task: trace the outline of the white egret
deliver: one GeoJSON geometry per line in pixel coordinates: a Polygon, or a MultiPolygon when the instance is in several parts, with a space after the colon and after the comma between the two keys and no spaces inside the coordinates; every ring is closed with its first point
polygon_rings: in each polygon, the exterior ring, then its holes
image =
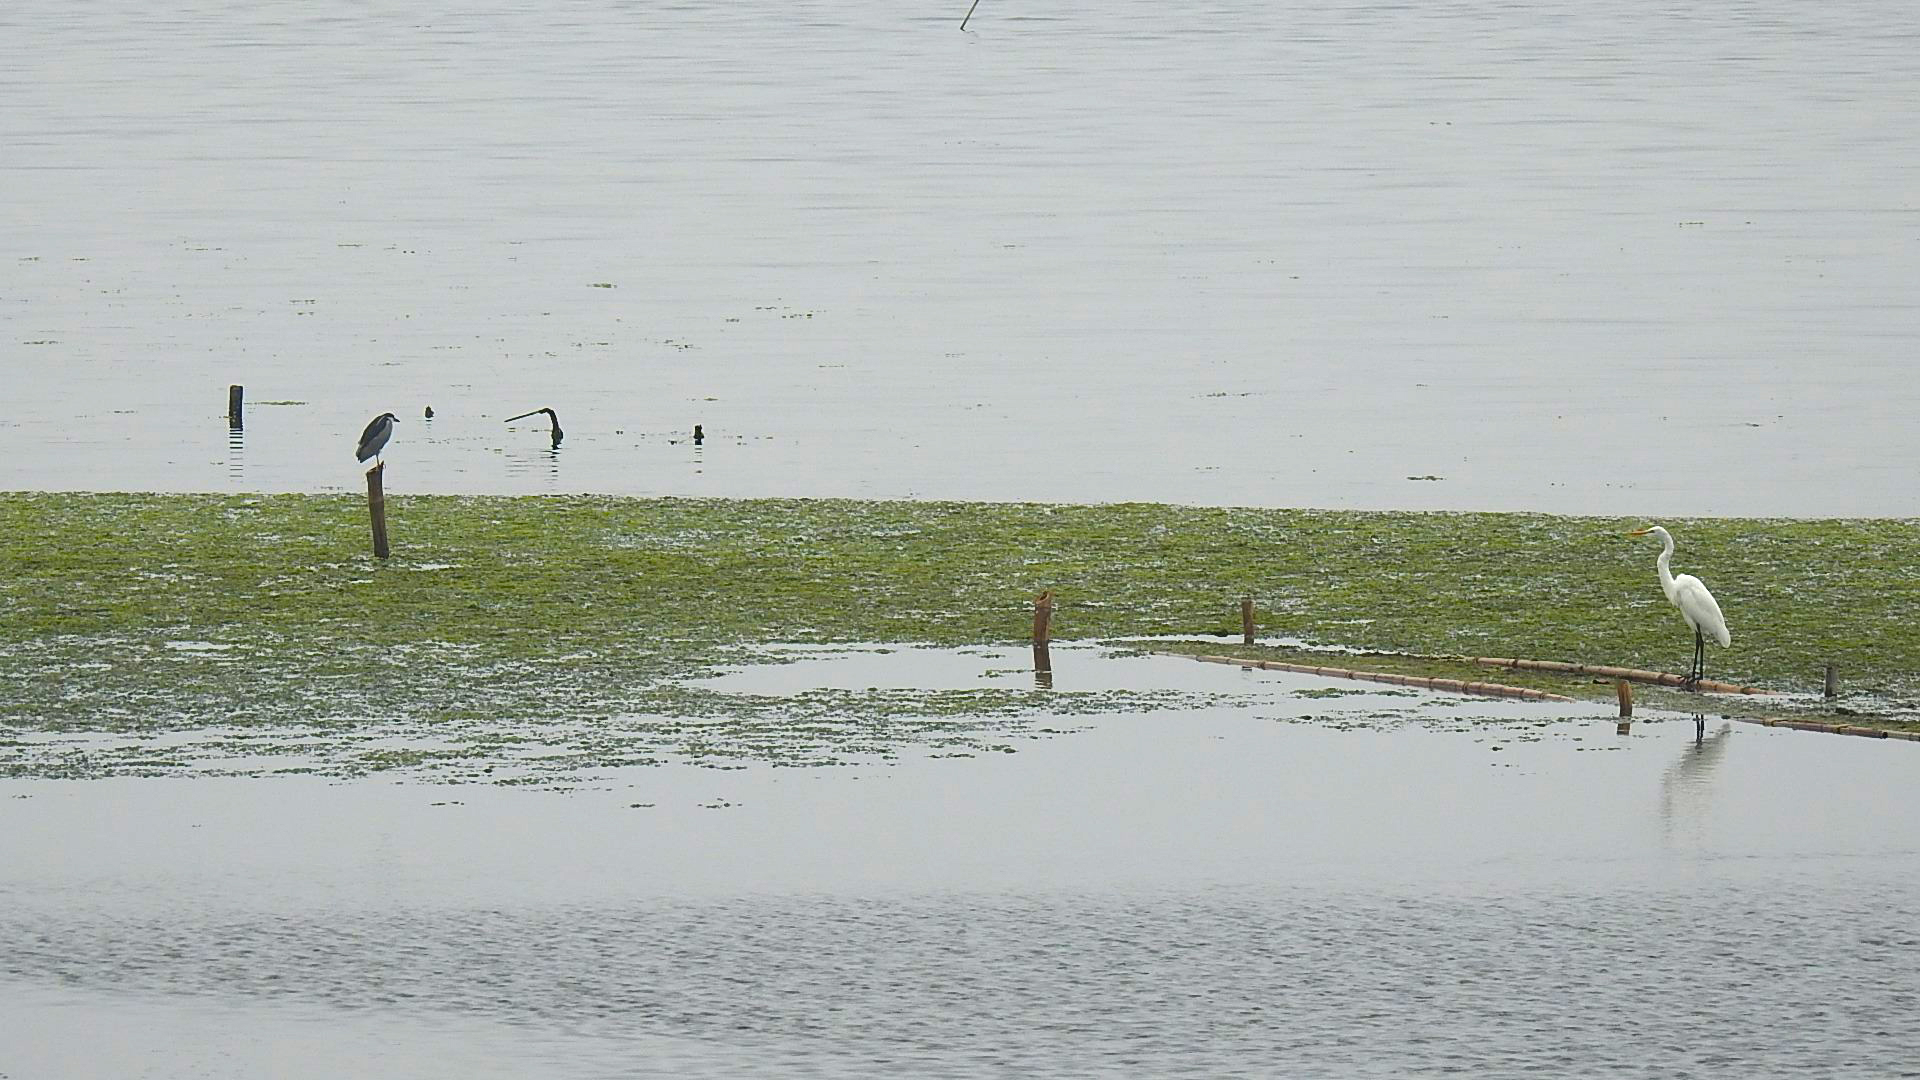
{"type": "Polygon", "coordinates": [[[1672,575],[1670,561],[1675,549],[1673,537],[1662,527],[1656,525],[1631,532],[1630,536],[1654,535],[1663,542],[1663,550],[1656,562],[1663,592],[1695,632],[1695,649],[1692,667],[1684,685],[1696,690],[1704,674],[1704,650],[1706,637],[1710,636],[1723,648],[1731,646],[1731,635],[1719,606],[1704,584],[1697,578],[1689,574],[1672,575]]]}
{"type": "Polygon", "coordinates": [[[356,452],[357,459],[362,463],[378,454],[391,437],[393,430],[393,425],[397,418],[393,413],[387,412],[373,419],[363,431],[356,452]]]}

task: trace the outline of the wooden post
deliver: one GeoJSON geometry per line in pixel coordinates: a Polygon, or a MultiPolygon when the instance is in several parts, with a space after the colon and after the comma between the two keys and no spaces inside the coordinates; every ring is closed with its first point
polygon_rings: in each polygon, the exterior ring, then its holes
{"type": "Polygon", "coordinates": [[[1042,592],[1034,601],[1033,642],[1034,664],[1036,673],[1051,671],[1049,646],[1050,638],[1050,623],[1053,607],[1053,591],[1049,589],[1042,592]]]}
{"type": "Polygon", "coordinates": [[[244,389],[242,385],[234,384],[229,387],[228,421],[231,429],[243,429],[243,407],[244,389]]]}
{"type": "Polygon", "coordinates": [[[1630,719],[1633,714],[1633,695],[1631,683],[1624,679],[1616,679],[1615,686],[1619,709],[1619,716],[1623,719],[1630,719]]]}
{"type": "Polygon", "coordinates": [[[1824,697],[1829,700],[1836,698],[1838,694],[1838,682],[1835,664],[1830,663],[1825,666],[1824,679],[1824,697]]]}
{"type": "Polygon", "coordinates": [[[382,559],[390,557],[384,509],[383,478],[384,464],[380,463],[367,471],[368,499],[372,531],[373,550],[376,557],[382,559]]]}
{"type": "Polygon", "coordinates": [[[1243,644],[1252,646],[1255,642],[1254,606],[1253,598],[1249,595],[1243,597],[1241,601],[1241,617],[1243,633],[1243,644]]]}

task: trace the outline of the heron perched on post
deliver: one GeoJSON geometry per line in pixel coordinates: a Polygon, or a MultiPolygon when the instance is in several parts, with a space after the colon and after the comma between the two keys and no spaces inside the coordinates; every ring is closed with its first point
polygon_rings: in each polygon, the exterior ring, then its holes
{"type": "Polygon", "coordinates": [[[1704,673],[1704,650],[1706,637],[1710,635],[1722,648],[1731,646],[1731,635],[1717,602],[1702,582],[1692,575],[1683,574],[1676,576],[1671,573],[1670,560],[1675,550],[1674,538],[1662,527],[1655,525],[1629,533],[1633,536],[1653,535],[1663,542],[1663,550],[1657,559],[1657,568],[1663,592],[1695,632],[1695,649],[1692,667],[1683,685],[1696,691],[1704,673]]]}
{"type": "Polygon", "coordinates": [[[540,408],[508,419],[504,422],[509,423],[541,413],[546,414],[551,423],[551,440],[553,448],[557,449],[561,443],[564,433],[557,418],[557,414],[552,408],[540,408]]]}
{"type": "Polygon", "coordinates": [[[357,460],[363,463],[376,456],[388,442],[393,432],[393,426],[397,418],[392,412],[386,412],[374,418],[363,431],[356,452],[357,460]]]}

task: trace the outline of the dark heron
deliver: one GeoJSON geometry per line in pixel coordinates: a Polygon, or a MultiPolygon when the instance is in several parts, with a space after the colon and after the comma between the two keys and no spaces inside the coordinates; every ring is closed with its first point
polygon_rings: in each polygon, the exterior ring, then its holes
{"type": "Polygon", "coordinates": [[[397,416],[388,411],[373,419],[363,431],[356,452],[357,459],[363,463],[378,454],[390,439],[397,416]]]}
{"type": "Polygon", "coordinates": [[[508,418],[505,422],[509,423],[543,413],[551,420],[551,438],[552,446],[557,449],[561,443],[564,434],[554,410],[550,408],[541,408],[514,417],[508,418]]]}

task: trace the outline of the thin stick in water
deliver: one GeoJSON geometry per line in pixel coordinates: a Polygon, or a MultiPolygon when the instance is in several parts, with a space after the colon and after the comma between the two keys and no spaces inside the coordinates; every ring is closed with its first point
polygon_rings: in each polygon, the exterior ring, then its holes
{"type": "Polygon", "coordinates": [[[963,31],[966,29],[967,21],[970,20],[971,16],[978,5],[979,0],[974,0],[961,24],[959,28],[963,31]]]}

